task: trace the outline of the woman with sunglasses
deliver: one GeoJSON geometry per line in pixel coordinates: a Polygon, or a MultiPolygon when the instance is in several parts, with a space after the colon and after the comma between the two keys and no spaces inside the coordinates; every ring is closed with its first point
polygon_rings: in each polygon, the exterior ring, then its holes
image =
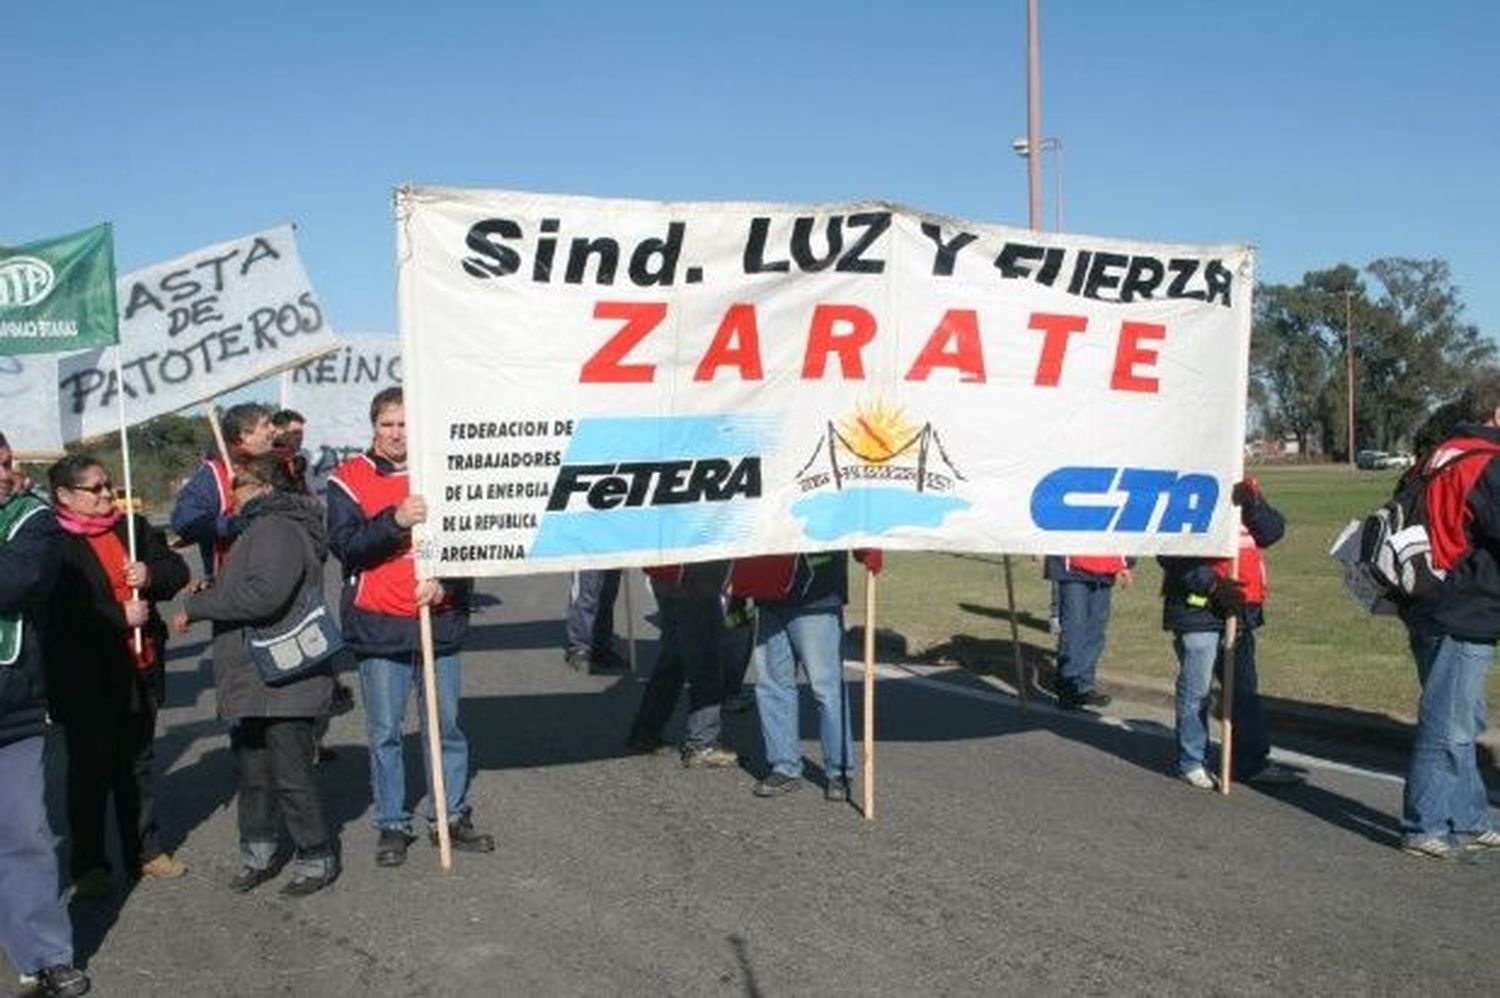
{"type": "Polygon", "coordinates": [[[94,457],[73,454],[49,468],[49,485],[61,531],[59,579],[51,603],[45,653],[51,714],[64,726],[68,752],[67,801],[71,839],[70,865],[76,896],[103,898],[111,889],[105,843],[106,804],[111,793],[126,878],[169,879],[181,876],[187,867],[160,848],[152,791],[156,715],[164,696],[166,627],[153,604],[170,599],[189,582],[189,568],[142,516],[135,515],[136,558],[130,558],[126,518],[115,505],[113,485],[105,468],[94,457]]]}

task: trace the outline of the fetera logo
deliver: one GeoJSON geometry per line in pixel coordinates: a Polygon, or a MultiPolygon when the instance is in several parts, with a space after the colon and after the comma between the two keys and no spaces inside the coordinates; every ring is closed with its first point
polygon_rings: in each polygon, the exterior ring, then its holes
{"type": "Polygon", "coordinates": [[[55,286],[55,275],[49,264],[37,258],[25,256],[19,256],[0,261],[0,307],[25,307],[39,304],[47,298],[55,286]]]}

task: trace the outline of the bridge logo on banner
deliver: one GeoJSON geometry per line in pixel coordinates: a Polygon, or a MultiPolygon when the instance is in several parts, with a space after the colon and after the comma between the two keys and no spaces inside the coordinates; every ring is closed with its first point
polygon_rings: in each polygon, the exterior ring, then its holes
{"type": "Polygon", "coordinates": [[[398,287],[413,487],[429,499],[429,520],[417,543],[423,572],[440,575],[512,574],[863,546],[1021,553],[1228,554],[1236,539],[1226,488],[1241,472],[1253,257],[1248,247],[1164,245],[1021,231],[936,216],[882,203],[823,206],[661,203],[413,187],[397,193],[398,287]]]}

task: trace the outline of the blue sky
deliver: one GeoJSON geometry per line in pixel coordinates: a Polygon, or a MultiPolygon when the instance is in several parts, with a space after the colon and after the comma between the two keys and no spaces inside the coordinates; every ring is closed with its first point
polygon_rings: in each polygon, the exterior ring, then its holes
{"type": "MultiPolygon", "coordinates": [[[[875,197],[987,222],[1026,224],[1026,168],[1009,144],[1026,130],[1024,2],[553,2],[266,0],[236,5],[168,0],[7,4],[0,32],[0,242],[13,244],[113,220],[122,273],[290,219],[299,225],[302,257],[337,330],[395,332],[391,187],[406,182],[666,199],[825,201],[875,197]]],[[[1308,270],[1394,255],[1448,259],[1471,322],[1500,337],[1500,69],[1500,2],[1368,0],[1042,0],[1043,133],[1063,142],[1068,230],[1146,240],[1257,244],[1263,280],[1293,282],[1308,270]]],[[[1054,162],[1046,158],[1047,222],[1052,223],[1054,162]]]]}

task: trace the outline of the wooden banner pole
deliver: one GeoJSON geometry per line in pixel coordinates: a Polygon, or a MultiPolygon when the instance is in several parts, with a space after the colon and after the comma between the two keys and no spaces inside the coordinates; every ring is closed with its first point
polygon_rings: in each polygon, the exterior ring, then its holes
{"type": "Polygon", "coordinates": [[[1020,645],[1012,565],[1010,557],[1005,555],[1003,561],[1013,657],[1013,673],[1021,709],[1026,710],[1029,704],[1028,678],[1020,645]]]}
{"type": "MultiPolygon", "coordinates": [[[[127,525],[128,559],[132,564],[137,561],[137,545],[134,512],[134,496],[125,407],[125,392],[121,389],[117,394],[122,469],[126,502],[125,517],[127,525]]],[[[132,628],[134,649],[137,656],[143,654],[143,629],[137,626],[132,628]]],[[[125,385],[119,350],[116,349],[116,385],[121,386],[125,385]]],[[[131,587],[131,601],[140,600],[139,587],[131,587]]]]}
{"type": "Polygon", "coordinates": [[[875,732],[874,728],[875,708],[875,648],[877,589],[878,575],[866,568],[864,652],[862,748],[863,812],[865,819],[874,821],[876,815],[875,786],[875,732]]]}
{"type": "Polygon", "coordinates": [[[422,663],[422,672],[431,791],[433,810],[437,827],[439,862],[442,870],[449,871],[452,867],[451,843],[446,800],[446,784],[442,765],[434,647],[430,607],[425,605],[419,608],[419,617],[422,663]]]}
{"type": "Polygon", "coordinates": [[[621,569],[621,584],[624,594],[624,600],[627,646],[627,656],[629,668],[631,675],[635,675],[637,666],[637,652],[635,636],[635,618],[633,602],[633,589],[630,569],[621,569]]]}

